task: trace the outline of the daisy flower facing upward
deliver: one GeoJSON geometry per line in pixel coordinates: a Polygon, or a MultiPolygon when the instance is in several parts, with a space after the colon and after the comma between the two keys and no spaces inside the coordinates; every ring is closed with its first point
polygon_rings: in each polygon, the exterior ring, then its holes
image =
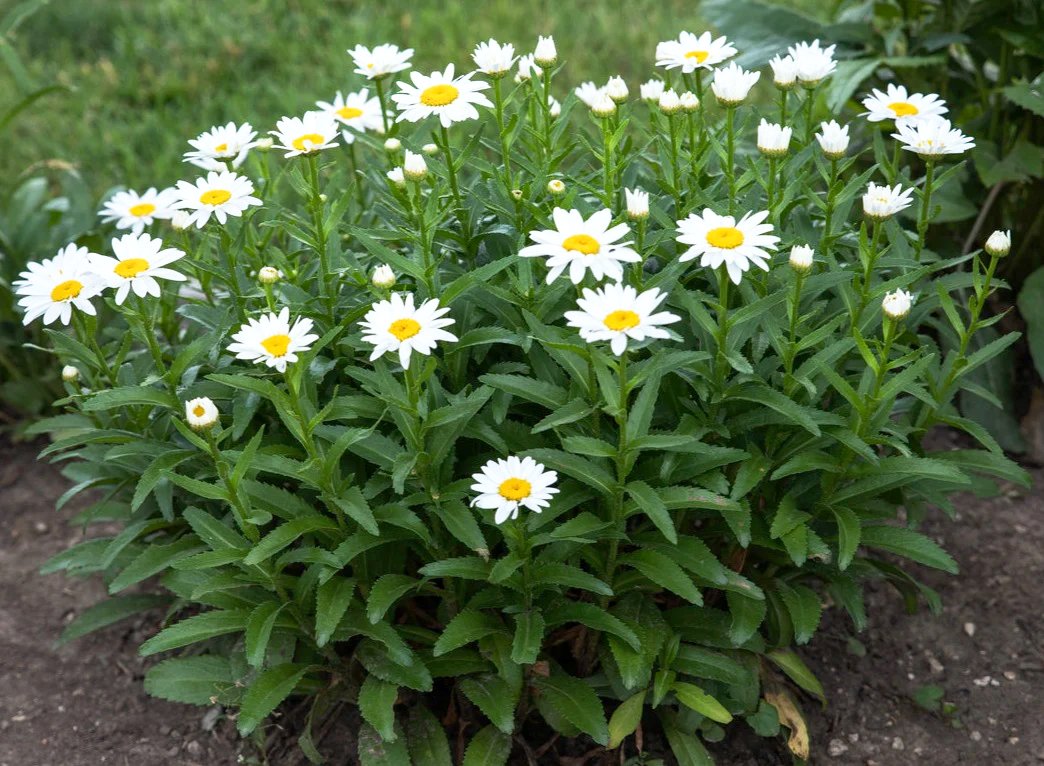
{"type": "Polygon", "coordinates": [[[226,162],[231,162],[232,167],[239,167],[247,157],[249,150],[255,146],[257,133],[248,122],[238,127],[233,121],[223,126],[215,126],[188,142],[194,149],[184,154],[185,161],[207,170],[219,170],[226,169],[226,162]]]}
{"type": "Polygon", "coordinates": [[[895,119],[897,128],[901,123],[916,122],[932,116],[940,116],[948,112],[945,102],[935,94],[908,93],[905,87],[888,84],[885,92],[874,89],[871,95],[863,99],[862,104],[868,110],[864,114],[870,122],[876,122],[895,119]]]}
{"type": "Polygon", "coordinates": [[[628,339],[640,342],[650,338],[669,339],[670,333],[661,326],[680,321],[680,317],[670,312],[653,313],[668,296],[655,288],[639,293],[632,287],[617,283],[605,285],[597,290],[583,289],[583,297],[577,300],[579,311],[565,312],[567,324],[578,329],[581,337],[589,343],[608,340],[613,353],[618,356],[622,355],[628,346],[628,339]]]}
{"type": "Polygon", "coordinates": [[[864,214],[877,221],[885,220],[907,208],[912,204],[912,189],[904,189],[898,184],[893,187],[885,185],[879,185],[870,182],[862,199],[864,214]]]}
{"type": "Polygon", "coordinates": [[[308,318],[298,318],[291,326],[289,309],[284,307],[278,315],[273,313],[264,314],[258,319],[251,319],[232,336],[233,342],[226,348],[229,352],[235,354],[236,358],[264,364],[281,372],[285,372],[287,365],[298,361],[298,352],[305,352],[319,336],[311,333],[313,322],[308,318]]]}
{"type": "Polygon", "coordinates": [[[438,299],[431,299],[415,308],[413,293],[393,293],[388,300],[379,301],[373,305],[360,324],[364,331],[363,340],[375,346],[369,361],[373,361],[388,352],[398,352],[401,366],[408,370],[412,351],[428,356],[440,341],[457,341],[458,337],[443,329],[455,323],[453,319],[445,316],[449,311],[449,307],[440,307],[438,299]]]}
{"type": "Polygon", "coordinates": [[[150,295],[158,298],[161,293],[157,279],[176,281],[186,281],[187,277],[180,272],[164,267],[185,256],[184,252],[175,248],[163,248],[162,240],[143,234],[128,234],[111,242],[116,258],[99,255],[92,256],[91,263],[97,275],[108,286],[116,289],[115,302],[121,306],[131,290],[139,297],[150,295]]]}
{"type": "Polygon", "coordinates": [[[602,280],[607,276],[619,281],[623,276],[622,262],[641,262],[641,256],[629,247],[630,242],[617,242],[630,232],[626,224],[611,226],[612,212],[606,209],[596,212],[585,221],[580,211],[555,208],[552,213],[555,229],[530,231],[529,235],[534,244],[523,248],[518,254],[523,257],[547,257],[547,284],[553,282],[568,268],[571,281],[579,285],[588,269],[596,280],[602,280]]]}
{"type": "Polygon", "coordinates": [[[58,251],[54,258],[27,264],[27,268],[13,284],[16,293],[20,298],[17,304],[25,310],[23,324],[27,325],[42,315],[45,326],[59,318],[63,325],[69,325],[73,308],[93,316],[97,313],[90,300],[104,290],[104,285],[92,271],[91,260],[94,255],[85,248],[71,244],[58,251]]]}
{"type": "Polygon", "coordinates": [[[897,131],[891,136],[904,145],[903,148],[916,153],[923,158],[935,159],[950,154],[961,154],[973,148],[976,143],[959,129],[952,128],[949,120],[939,117],[931,117],[912,123],[897,124],[897,131]]]}
{"type": "Polygon", "coordinates": [[[664,41],[658,44],[656,50],[656,65],[669,69],[680,68],[683,73],[691,73],[700,68],[709,69],[735,55],[738,51],[722,36],[714,40],[710,32],[704,32],[700,37],[690,32],[682,32],[677,40],[664,41]]]}
{"type": "Polygon", "coordinates": [[[733,216],[722,216],[707,208],[701,215],[693,213],[687,218],[677,222],[679,234],[676,240],[691,247],[678,259],[684,262],[701,256],[700,265],[714,269],[724,265],[732,282],[739,285],[744,272],[750,269],[751,264],[767,271],[770,251],[775,250],[780,237],[772,236],[772,225],[764,222],[769,212],[747,213],[738,223],[733,216]]]}
{"type": "Polygon", "coordinates": [[[510,44],[501,44],[491,37],[488,42],[479,43],[474,50],[472,57],[478,70],[491,77],[498,78],[507,74],[512,68],[517,58],[514,53],[514,46],[510,44]]]}
{"type": "Polygon", "coordinates": [[[802,42],[788,48],[789,57],[793,60],[798,80],[804,85],[811,87],[835,71],[836,67],[836,62],[833,57],[836,46],[832,45],[821,49],[818,38],[811,43],[802,42]]]}
{"type": "Polygon", "coordinates": [[[410,60],[414,53],[413,49],[400,50],[395,44],[382,44],[370,49],[361,45],[347,51],[356,67],[355,72],[372,80],[410,68],[410,60]]]}
{"type": "Polygon", "coordinates": [[[379,98],[368,98],[368,89],[364,88],[359,91],[343,95],[339,90],[332,102],[317,102],[318,109],[336,122],[351,130],[343,130],[342,135],[346,144],[352,144],[355,139],[353,131],[361,133],[369,131],[381,131],[383,127],[379,98]]]}
{"type": "Polygon", "coordinates": [[[276,130],[269,132],[275,137],[278,147],[285,150],[284,157],[288,158],[320,151],[334,147],[338,131],[336,119],[326,112],[309,111],[302,117],[283,117],[277,123],[276,130]]]}
{"type": "Polygon", "coordinates": [[[479,114],[474,105],[479,105],[492,108],[493,104],[481,91],[489,88],[489,83],[471,80],[473,72],[454,78],[454,65],[450,63],[443,72],[434,72],[430,75],[424,75],[417,72],[411,72],[412,85],[403,81],[399,82],[400,92],[391,96],[401,113],[396,121],[416,122],[433,115],[438,116],[443,127],[450,127],[453,123],[478,118],[479,114]]]}
{"type": "Polygon", "coordinates": [[[760,77],[760,72],[752,72],[745,70],[732,61],[727,67],[714,70],[714,78],[711,85],[712,90],[720,103],[725,106],[732,107],[741,104],[747,97],[751,89],[760,77]]]}
{"type": "Polygon", "coordinates": [[[202,228],[212,215],[223,225],[229,216],[239,217],[250,206],[262,204],[261,200],[253,196],[254,187],[250,180],[230,171],[211,171],[206,178],[199,179],[194,183],[180,180],[177,185],[178,200],[176,206],[189,212],[188,222],[196,224],[197,228],[202,228]]]}
{"type": "Polygon", "coordinates": [[[116,229],[129,229],[135,233],[139,233],[158,219],[170,219],[175,212],[177,195],[175,189],[166,189],[159,191],[151,186],[145,193],[141,194],[131,190],[117,192],[103,204],[103,208],[99,213],[104,223],[115,222],[116,229]]]}
{"type": "Polygon", "coordinates": [[[553,495],[560,491],[554,486],[558,478],[556,471],[547,471],[544,465],[528,457],[509,456],[505,459],[488,461],[478,473],[473,474],[472,491],[478,493],[470,504],[486,510],[495,510],[494,522],[501,525],[510,519],[517,519],[522,508],[538,513],[549,506],[553,495]]]}

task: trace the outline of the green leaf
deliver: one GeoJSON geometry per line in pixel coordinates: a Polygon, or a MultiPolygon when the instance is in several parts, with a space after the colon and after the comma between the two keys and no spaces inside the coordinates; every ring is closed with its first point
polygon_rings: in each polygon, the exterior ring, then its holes
{"type": "Polygon", "coordinates": [[[204,612],[188,618],[165,629],[142,644],[138,651],[143,657],[181,647],[221,635],[244,630],[250,611],[243,609],[204,612]]]}
{"type": "Polygon", "coordinates": [[[568,392],[564,389],[551,383],[520,375],[490,374],[480,376],[481,382],[499,390],[505,391],[524,400],[539,404],[550,410],[556,410],[565,405],[569,400],[568,392]]]}
{"type": "Polygon", "coordinates": [[[646,549],[633,552],[620,557],[620,563],[638,570],[647,578],[656,584],[667,589],[694,604],[701,605],[703,600],[698,588],[694,585],[691,579],[679,565],[666,556],[658,552],[646,549]]]}
{"type": "Polygon", "coordinates": [[[437,657],[450,651],[461,647],[497,632],[504,632],[504,626],[498,619],[488,614],[468,609],[464,609],[455,616],[446,626],[433,647],[433,655],[437,657]]]}
{"type": "Polygon", "coordinates": [[[361,766],[410,766],[410,758],[404,736],[397,736],[394,741],[384,741],[373,727],[363,721],[358,734],[357,753],[361,766]]]}
{"type": "Polygon", "coordinates": [[[145,691],[151,696],[175,702],[197,705],[208,705],[213,704],[211,700],[234,685],[228,658],[211,655],[201,655],[192,657],[167,659],[151,667],[146,673],[144,681],[145,691]]]}
{"type": "Polygon", "coordinates": [[[861,544],[869,547],[878,548],[905,557],[922,564],[954,574],[958,574],[958,566],[952,557],[948,554],[934,541],[924,535],[907,528],[882,525],[878,526],[866,526],[862,528],[861,544]]]}
{"type": "Polygon", "coordinates": [[[397,574],[389,574],[379,577],[373,584],[367,602],[367,616],[371,623],[377,623],[399,598],[417,588],[419,581],[409,576],[397,574]]]}
{"type": "Polygon", "coordinates": [[[861,535],[861,524],[858,516],[851,510],[844,507],[831,505],[830,509],[836,519],[838,528],[838,566],[840,570],[845,571],[851,563],[860,543],[861,535]]]}
{"type": "Polygon", "coordinates": [[[80,614],[64,629],[58,643],[60,645],[113,624],[141,612],[169,604],[171,599],[167,596],[151,595],[134,595],[108,598],[88,608],[80,614]]]}
{"type": "Polygon", "coordinates": [[[719,701],[704,691],[696,685],[682,682],[675,682],[672,686],[672,690],[680,702],[687,707],[719,723],[726,724],[732,721],[732,715],[719,701]]]}
{"type": "Polygon", "coordinates": [[[246,624],[245,641],[245,651],[248,663],[253,667],[259,667],[263,665],[268,643],[277,618],[285,604],[274,601],[266,601],[256,607],[252,612],[246,624]]]}
{"type": "Polygon", "coordinates": [[[642,481],[632,481],[627,486],[627,491],[641,509],[668,541],[676,544],[678,540],[677,534],[673,522],[663,501],[655,491],[646,483],[642,481]]]}
{"type": "Polygon", "coordinates": [[[328,517],[317,515],[310,515],[296,518],[283,524],[263,537],[253,548],[244,559],[244,564],[253,565],[261,563],[285,548],[303,535],[320,530],[334,531],[338,529],[336,522],[328,517]]]}
{"type": "Polygon", "coordinates": [[[678,762],[678,766],[714,766],[714,760],[695,734],[690,733],[678,727],[673,719],[661,713],[665,733],[672,753],[678,762]]]}
{"type": "Polygon", "coordinates": [[[90,412],[121,408],[137,405],[144,405],[152,407],[162,407],[166,409],[176,409],[179,404],[170,394],[162,390],[147,386],[128,386],[119,388],[101,390],[87,397],[82,404],[83,410],[90,412]]]}
{"type": "Polygon", "coordinates": [[[820,600],[818,595],[808,587],[801,585],[790,586],[781,582],[777,581],[776,586],[790,615],[795,634],[795,639],[798,644],[806,644],[812,637],[819,624],[822,611],[820,600]]]}
{"type": "Polygon", "coordinates": [[[732,619],[729,631],[729,637],[734,646],[741,646],[753,636],[764,619],[767,611],[766,601],[747,597],[730,590],[725,593],[732,619]]]}
{"type": "Polygon", "coordinates": [[[432,713],[423,705],[415,705],[411,708],[406,727],[409,753],[413,766],[453,766],[444,730],[432,713]]]}
{"type": "Polygon", "coordinates": [[[487,726],[476,733],[469,743],[466,750],[462,766],[505,766],[511,753],[512,745],[510,736],[492,726],[487,726]]]}
{"type": "Polygon", "coordinates": [[[365,721],[375,728],[383,741],[393,743],[396,739],[394,705],[398,696],[398,686],[381,680],[372,675],[368,675],[363,682],[358,695],[358,705],[360,714],[365,721]]]}
{"type": "Polygon", "coordinates": [[[242,736],[249,734],[284,700],[289,696],[302,678],[309,670],[311,666],[289,663],[276,666],[261,673],[245,692],[241,705],[237,722],[237,729],[242,736]]]}
{"type": "Polygon", "coordinates": [[[612,589],[603,581],[574,566],[555,562],[540,564],[532,575],[530,583],[534,588],[544,587],[559,588],[577,588],[608,596],[613,595],[612,589]]]}
{"type": "Polygon", "coordinates": [[[355,521],[366,531],[374,535],[379,535],[378,526],[368,502],[358,487],[350,487],[341,494],[333,497],[334,502],[348,517],[355,521]]]}
{"type": "Polygon", "coordinates": [[[613,713],[608,724],[609,737],[608,748],[613,749],[619,747],[626,738],[635,732],[640,722],[644,708],[644,703],[647,693],[644,689],[622,702],[613,713]]]}
{"type": "Polygon", "coordinates": [[[228,525],[207,512],[198,508],[193,507],[185,510],[182,514],[183,518],[187,521],[199,538],[215,551],[234,550],[246,550],[250,545],[248,541],[228,525]]]}
{"type": "Polygon", "coordinates": [[[317,645],[321,647],[326,645],[338,627],[346,611],[351,603],[356,583],[354,579],[347,578],[335,575],[317,588],[316,593],[315,633],[317,645]]]}
{"type": "Polygon", "coordinates": [[[776,649],[767,653],[767,657],[782,669],[786,675],[803,689],[819,699],[825,705],[827,700],[821,683],[807,666],[793,650],[787,649],[776,649]]]}
{"type": "Polygon", "coordinates": [[[200,550],[199,543],[190,535],[166,545],[154,544],[148,546],[124,569],[109,583],[109,593],[113,594],[161,572],[180,560],[200,550]]]}
{"type": "Polygon", "coordinates": [[[727,398],[739,399],[763,405],[775,411],[795,424],[800,426],[816,437],[821,433],[818,425],[812,418],[810,409],[797,404],[794,400],[780,392],[763,385],[748,384],[741,387],[727,390],[725,394],[727,398]]]}
{"type": "Polygon", "coordinates": [[[609,738],[608,726],[601,701],[590,686],[581,680],[562,673],[557,673],[547,678],[534,678],[534,684],[552,707],[576,728],[592,737],[596,742],[604,746],[608,744],[609,738]]]}
{"type": "Polygon", "coordinates": [[[636,633],[621,620],[595,604],[579,601],[567,601],[545,610],[544,615],[548,628],[571,622],[575,622],[599,631],[611,634],[621,639],[636,652],[641,650],[641,643],[636,633]]]}
{"type": "Polygon", "coordinates": [[[514,730],[515,710],[519,700],[519,689],[514,687],[500,676],[491,674],[484,674],[479,676],[461,679],[458,683],[458,688],[491,722],[498,730],[506,734],[511,734],[514,730]]]}
{"type": "Polygon", "coordinates": [[[516,626],[513,642],[511,657],[514,662],[520,665],[532,664],[536,661],[541,648],[545,625],[544,620],[540,612],[535,610],[530,610],[514,615],[516,626]]]}
{"type": "Polygon", "coordinates": [[[1019,80],[1001,90],[1009,100],[1040,117],[1044,117],[1044,83],[1040,74],[1033,81],[1019,80]]]}
{"type": "Polygon", "coordinates": [[[616,483],[612,475],[598,464],[582,457],[558,450],[540,448],[523,451],[520,455],[531,457],[549,468],[560,472],[596,489],[602,494],[607,496],[613,493],[616,483]]]}

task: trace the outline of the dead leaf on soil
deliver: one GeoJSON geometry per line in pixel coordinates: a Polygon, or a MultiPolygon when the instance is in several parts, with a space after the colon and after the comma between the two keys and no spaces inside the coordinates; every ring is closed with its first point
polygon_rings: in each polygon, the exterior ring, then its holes
{"type": "Polygon", "coordinates": [[[802,759],[808,759],[810,751],[810,741],[807,726],[799,707],[791,695],[785,690],[766,691],[764,695],[765,701],[772,705],[777,711],[780,722],[789,729],[788,747],[793,754],[802,759]]]}

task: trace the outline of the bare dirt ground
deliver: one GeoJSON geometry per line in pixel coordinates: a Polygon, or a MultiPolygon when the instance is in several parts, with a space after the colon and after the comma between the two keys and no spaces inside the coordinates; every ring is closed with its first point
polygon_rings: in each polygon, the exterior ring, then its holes
{"type": "MultiPolygon", "coordinates": [[[[1008,491],[994,499],[960,498],[958,522],[934,521],[927,527],[960,562],[959,578],[923,570],[924,579],[943,594],[943,615],[906,615],[899,598],[882,586],[868,595],[869,629],[858,637],[864,653],[847,641],[853,632],[846,617],[831,611],[813,644],[801,652],[824,683],[831,703],[825,711],[807,699],[803,705],[812,730],[813,763],[846,766],[1039,766],[1044,763],[1044,500],[1041,491],[1008,491]],[[911,696],[925,684],[941,687],[944,701],[953,705],[951,714],[931,713],[916,705],[911,696]]],[[[156,629],[157,617],[118,625],[57,649],[54,643],[63,628],[79,611],[104,597],[99,581],[37,575],[39,564],[83,537],[64,522],[76,508],[57,514],[52,507],[66,485],[54,468],[34,463],[35,447],[0,445],[0,766],[223,766],[237,763],[240,749],[219,711],[172,704],[146,697],[140,686],[145,667],[135,647],[156,629]]],[[[719,766],[772,766],[791,763],[783,746],[758,740],[743,723],[732,727],[727,742],[714,748],[719,766]]],[[[355,762],[339,747],[332,764],[355,762]]],[[[288,766],[299,759],[281,757],[270,766],[288,766]]],[[[1034,472],[1039,487],[1044,471],[1034,472]]]]}

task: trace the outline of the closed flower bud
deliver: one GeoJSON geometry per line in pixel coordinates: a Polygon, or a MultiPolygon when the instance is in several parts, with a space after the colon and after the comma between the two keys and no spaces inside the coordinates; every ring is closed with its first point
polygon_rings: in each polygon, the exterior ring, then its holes
{"type": "Polygon", "coordinates": [[[848,148],[850,139],[848,126],[842,126],[835,121],[821,123],[821,132],[814,134],[825,156],[833,160],[841,159],[845,154],[848,148]]]}
{"type": "Polygon", "coordinates": [[[542,74],[542,69],[535,63],[533,54],[527,54],[519,58],[517,65],[517,73],[515,79],[516,82],[524,82],[529,80],[533,77],[540,77],[542,74]]]}
{"type": "Polygon", "coordinates": [[[539,36],[538,41],[533,56],[535,63],[543,67],[549,67],[554,65],[557,60],[557,52],[555,43],[552,36],[539,36]]]}
{"type": "Polygon", "coordinates": [[[434,155],[439,152],[439,148],[436,144],[432,143],[428,143],[422,146],[422,152],[427,155],[434,155]]]}
{"type": "Polygon", "coordinates": [[[900,289],[886,294],[882,302],[882,309],[886,316],[893,320],[900,320],[906,317],[910,312],[913,302],[913,295],[906,291],[900,289]]]}
{"type": "Polygon", "coordinates": [[[668,89],[663,92],[659,98],[659,108],[662,113],[669,115],[674,114],[680,110],[681,106],[680,100],[674,89],[668,89]]]}
{"type": "Polygon", "coordinates": [[[1007,231],[997,230],[990,235],[985,244],[985,250],[991,255],[999,257],[1004,257],[1009,253],[1011,244],[1011,235],[1010,230],[1007,231]]]}
{"type": "Polygon", "coordinates": [[[269,151],[274,145],[274,139],[271,137],[258,138],[254,145],[257,150],[262,152],[269,151]]]}
{"type": "Polygon", "coordinates": [[[386,151],[391,153],[398,152],[401,148],[402,145],[400,140],[396,138],[387,138],[384,143],[384,147],[386,151]]]}
{"type": "Polygon", "coordinates": [[[805,245],[797,245],[792,248],[789,259],[790,266],[796,271],[800,273],[805,273],[812,269],[814,258],[814,253],[812,247],[805,245]]]}
{"type": "Polygon", "coordinates": [[[600,93],[591,106],[591,111],[596,117],[605,118],[613,115],[616,111],[617,107],[615,102],[605,93],[600,93]]]}
{"type": "Polygon", "coordinates": [[[649,213],[649,193],[640,189],[625,189],[625,197],[628,217],[635,221],[642,220],[648,217],[649,213]]]}
{"type": "Polygon", "coordinates": [[[789,149],[792,131],[791,127],[786,127],[776,124],[769,123],[762,118],[757,130],[757,147],[761,153],[769,156],[776,157],[785,155],[789,149]]]}
{"type": "Polygon", "coordinates": [[[626,101],[629,95],[629,90],[624,80],[618,76],[614,76],[609,79],[606,86],[606,92],[612,100],[618,104],[626,101]]]}
{"type": "Polygon", "coordinates": [[[62,368],[61,375],[63,381],[70,383],[76,382],[80,376],[80,372],[77,367],[71,365],[67,365],[62,368]]]}
{"type": "Polygon", "coordinates": [[[549,113],[551,117],[557,119],[561,114],[561,104],[558,100],[553,97],[550,97],[549,104],[549,113]]]}
{"type": "Polygon", "coordinates": [[[697,96],[693,92],[686,91],[681,94],[679,98],[680,105],[682,110],[688,113],[694,112],[698,110],[700,106],[700,102],[697,96]]]}
{"type": "Polygon", "coordinates": [[[376,287],[383,289],[389,289],[396,284],[396,278],[392,268],[385,263],[376,267],[373,271],[371,278],[371,283],[376,287]]]}
{"type": "Polygon", "coordinates": [[[423,156],[407,149],[405,152],[403,168],[404,172],[406,178],[412,181],[418,182],[423,180],[427,174],[427,167],[423,156]]]}
{"type": "Polygon", "coordinates": [[[183,231],[190,228],[193,224],[193,219],[190,213],[185,210],[175,210],[172,214],[170,220],[171,227],[177,231],[183,231]]]}
{"type": "Polygon", "coordinates": [[[271,266],[263,266],[258,272],[258,281],[263,285],[270,285],[275,283],[282,279],[284,275],[279,269],[271,266]]]}
{"type": "Polygon", "coordinates": [[[218,422],[219,414],[217,407],[209,397],[200,397],[185,402],[185,416],[189,426],[195,430],[205,430],[211,428],[218,422]]]}
{"type": "Polygon", "coordinates": [[[522,200],[523,196],[523,191],[520,189],[512,189],[511,194],[512,198],[516,201],[522,200]]]}
{"type": "Polygon", "coordinates": [[[397,167],[387,171],[386,175],[393,184],[400,187],[405,185],[405,179],[404,172],[402,167],[397,167]]]}
{"type": "Polygon", "coordinates": [[[648,81],[640,86],[640,95],[643,100],[654,102],[658,102],[664,91],[665,86],[663,81],[654,79],[648,81]]]}
{"type": "Polygon", "coordinates": [[[553,179],[548,182],[547,187],[549,193],[556,196],[565,192],[566,186],[560,179],[553,179]]]}
{"type": "Polygon", "coordinates": [[[773,74],[773,80],[776,87],[782,90],[787,90],[791,88],[796,84],[797,78],[797,66],[795,61],[790,55],[782,56],[777,55],[769,61],[773,74]]]}

